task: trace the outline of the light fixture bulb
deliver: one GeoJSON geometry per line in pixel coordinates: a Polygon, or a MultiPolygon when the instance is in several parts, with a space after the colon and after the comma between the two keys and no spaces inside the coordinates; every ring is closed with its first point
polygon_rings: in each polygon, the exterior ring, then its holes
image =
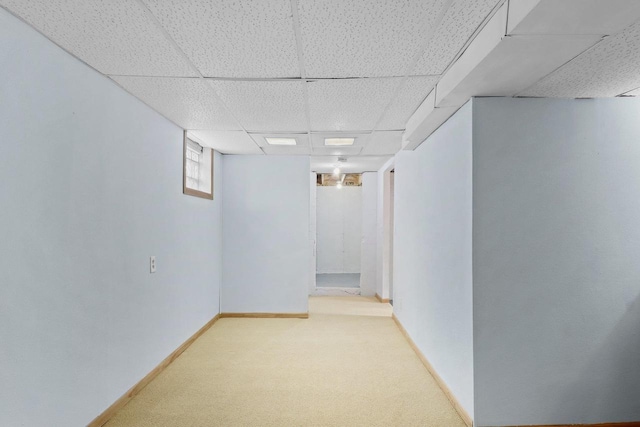
{"type": "Polygon", "coordinates": [[[342,188],[342,184],[340,181],[337,185],[337,188],[340,189],[342,188]]]}

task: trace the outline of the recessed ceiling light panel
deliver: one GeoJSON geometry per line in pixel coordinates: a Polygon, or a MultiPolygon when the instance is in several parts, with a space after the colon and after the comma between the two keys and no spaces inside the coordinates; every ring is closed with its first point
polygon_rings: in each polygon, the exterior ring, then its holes
{"type": "Polygon", "coordinates": [[[286,137],[265,137],[265,139],[269,145],[291,146],[293,146],[297,145],[297,141],[296,138],[286,137]]]}
{"type": "Polygon", "coordinates": [[[347,138],[325,138],[324,141],[325,146],[350,146],[354,144],[355,138],[351,137],[347,138]]]}

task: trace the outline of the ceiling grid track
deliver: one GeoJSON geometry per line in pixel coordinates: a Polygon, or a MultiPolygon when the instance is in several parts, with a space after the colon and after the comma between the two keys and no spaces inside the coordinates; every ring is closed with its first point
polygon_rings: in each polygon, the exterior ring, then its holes
{"type": "Polygon", "coordinates": [[[0,5],[0,9],[4,10],[11,15],[28,26],[32,28],[41,35],[56,46],[72,57],[91,69],[102,75],[105,75],[96,68],[79,57],[68,49],[52,39],[51,37],[38,28],[37,28],[21,16],[9,9],[3,5],[0,5]]]}
{"type": "Polygon", "coordinates": [[[292,23],[293,27],[300,73],[303,87],[303,91],[305,114],[307,124],[308,138],[310,153],[313,149],[311,137],[311,125],[310,114],[309,97],[306,76],[306,71],[301,36],[298,11],[298,0],[290,0],[292,16],[292,23]]]}
{"type": "MultiPolygon", "coordinates": [[[[474,31],[465,43],[443,71],[442,74],[437,76],[441,77],[446,74],[449,70],[464,53],[468,47],[472,42],[478,34],[504,4],[507,0],[502,0],[496,4],[492,10],[474,31]]],[[[413,112],[408,117],[412,117],[416,112],[420,106],[431,94],[431,91],[420,103],[413,112]]],[[[432,90],[434,94],[437,90],[437,83],[432,90]]],[[[383,114],[378,122],[380,122],[384,116],[383,114]]],[[[414,63],[413,67],[417,66],[414,63]]],[[[425,48],[426,50],[426,43],[425,48]]]]}
{"type": "Polygon", "coordinates": [[[511,4],[510,0],[505,0],[506,4],[506,17],[505,21],[504,34],[507,35],[509,34],[509,24],[510,10],[511,4]]]}
{"type": "Polygon", "coordinates": [[[425,51],[427,46],[439,25],[443,20],[446,13],[451,6],[454,0],[448,0],[445,6],[443,6],[432,28],[421,47],[414,56],[405,73],[395,90],[395,94],[386,106],[374,125],[372,130],[372,134],[379,130],[378,127],[393,104],[400,94],[404,86],[408,80],[412,70],[414,69],[425,51]]]}
{"type": "Polygon", "coordinates": [[[640,91],[640,87],[636,87],[636,88],[624,92],[616,96],[619,97],[633,97],[636,95],[626,95],[628,94],[635,93],[639,91],[640,91]]]}
{"type": "Polygon", "coordinates": [[[441,75],[445,75],[449,70],[458,60],[465,52],[473,41],[486,25],[493,17],[504,4],[510,0],[501,0],[491,11],[471,35],[469,38],[443,71],[441,75]]]}
{"type": "MultiPolygon", "coordinates": [[[[248,137],[255,142],[247,130],[243,125],[218,95],[215,89],[188,57],[186,54],[178,45],[161,24],[155,16],[142,0],[137,0],[137,1],[154,24],[159,30],[165,38],[182,57],[187,64],[197,75],[200,80],[209,88],[215,99],[227,112],[236,122],[237,124],[245,134],[248,137]]],[[[256,143],[259,149],[264,153],[261,147],[256,143]]]]}
{"type": "MultiPolygon", "coordinates": [[[[118,82],[110,77],[112,76],[119,76],[114,74],[104,74],[95,67],[84,60],[64,46],[54,40],[40,29],[28,22],[21,16],[1,4],[0,8],[6,11],[20,21],[32,28],[53,44],[72,57],[89,68],[109,79],[115,85],[128,93],[131,93],[118,82]]],[[[146,101],[132,94],[130,94],[152,110],[163,116],[172,123],[181,128],[175,121],[157,111],[154,106],[151,105],[146,101]]],[[[126,77],[148,77],[150,76],[138,75],[129,75],[126,77]]],[[[139,5],[146,13],[147,9],[145,6],[138,1],[139,5]]],[[[169,76],[165,78],[175,78],[174,76],[169,76]]],[[[190,78],[197,78],[195,77],[187,77],[190,78]]]]}
{"type": "Polygon", "coordinates": [[[247,0],[208,3],[197,0],[119,0],[111,2],[72,0],[0,0],[0,7],[35,30],[72,57],[96,71],[194,137],[222,153],[311,155],[311,164],[334,160],[338,154],[362,158],[392,156],[401,149],[414,149],[472,97],[498,96],[520,98],[578,98],[640,96],[637,72],[640,61],[640,0],[428,0],[396,4],[383,0],[276,0],[264,3],[247,0]],[[355,136],[354,147],[324,147],[323,136],[355,136]],[[264,141],[267,136],[296,137],[299,146],[274,148],[264,141]]]}
{"type": "Polygon", "coordinates": [[[581,56],[593,50],[607,37],[629,27],[640,15],[640,5],[629,0],[618,0],[626,3],[626,13],[613,14],[608,20],[601,19],[607,8],[606,2],[584,3],[574,0],[562,3],[545,0],[507,0],[502,2],[476,33],[459,56],[445,71],[433,91],[410,118],[403,136],[403,149],[413,150],[422,143],[471,98],[477,96],[517,97],[527,93],[545,79],[581,56]]]}
{"type": "Polygon", "coordinates": [[[542,77],[530,85],[525,88],[513,97],[522,98],[527,98],[527,96],[520,95],[526,93],[530,89],[534,87],[548,76],[555,73],[558,70],[576,60],[576,59],[594,49],[609,36],[604,36],[596,43],[588,49],[584,51],[579,53],[564,63],[560,65],[550,73],[542,77]]]}

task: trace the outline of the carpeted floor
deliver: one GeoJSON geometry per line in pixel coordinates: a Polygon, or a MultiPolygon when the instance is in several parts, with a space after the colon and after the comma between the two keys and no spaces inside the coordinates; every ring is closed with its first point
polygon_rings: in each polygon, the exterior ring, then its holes
{"type": "Polygon", "coordinates": [[[465,426],[443,393],[409,346],[391,318],[391,307],[372,298],[358,297],[312,297],[310,301],[310,319],[221,319],[201,337],[111,420],[107,426],[346,426],[465,426]]]}

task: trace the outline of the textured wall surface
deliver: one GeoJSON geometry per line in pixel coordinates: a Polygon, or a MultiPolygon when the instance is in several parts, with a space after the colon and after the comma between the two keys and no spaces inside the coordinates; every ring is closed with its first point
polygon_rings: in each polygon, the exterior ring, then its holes
{"type": "Polygon", "coordinates": [[[370,296],[374,295],[376,291],[376,280],[377,268],[376,259],[377,193],[377,173],[373,172],[365,172],[362,177],[362,228],[361,251],[361,279],[360,283],[361,295],[370,296]]]}
{"type": "Polygon", "coordinates": [[[634,421],[640,420],[640,264],[637,256],[640,251],[640,101],[634,99],[561,100],[503,99],[474,99],[474,138],[473,251],[476,426],[547,424],[571,424],[634,421]]]}
{"type": "Polygon", "coordinates": [[[217,313],[221,270],[221,156],[215,155],[215,201],[182,195],[182,130],[0,8],[0,193],[0,425],[86,425],[129,389],[217,313]],[[157,273],[149,274],[149,256],[157,257],[157,273]]]}
{"type": "Polygon", "coordinates": [[[298,313],[307,312],[310,275],[311,251],[309,231],[310,209],[309,158],[302,156],[224,156],[223,189],[223,224],[223,284],[221,292],[221,307],[223,312],[259,312],[298,313]]]}
{"type": "Polygon", "coordinates": [[[360,273],[361,263],[361,246],[363,214],[362,207],[362,187],[345,187],[340,189],[332,186],[320,186],[316,188],[317,194],[317,273],[360,273]]]}
{"type": "Polygon", "coordinates": [[[395,173],[395,223],[393,272],[394,312],[419,348],[431,363],[467,412],[472,416],[474,408],[473,391],[472,262],[472,103],[469,102],[428,139],[414,151],[402,151],[396,156],[395,173]]]}

